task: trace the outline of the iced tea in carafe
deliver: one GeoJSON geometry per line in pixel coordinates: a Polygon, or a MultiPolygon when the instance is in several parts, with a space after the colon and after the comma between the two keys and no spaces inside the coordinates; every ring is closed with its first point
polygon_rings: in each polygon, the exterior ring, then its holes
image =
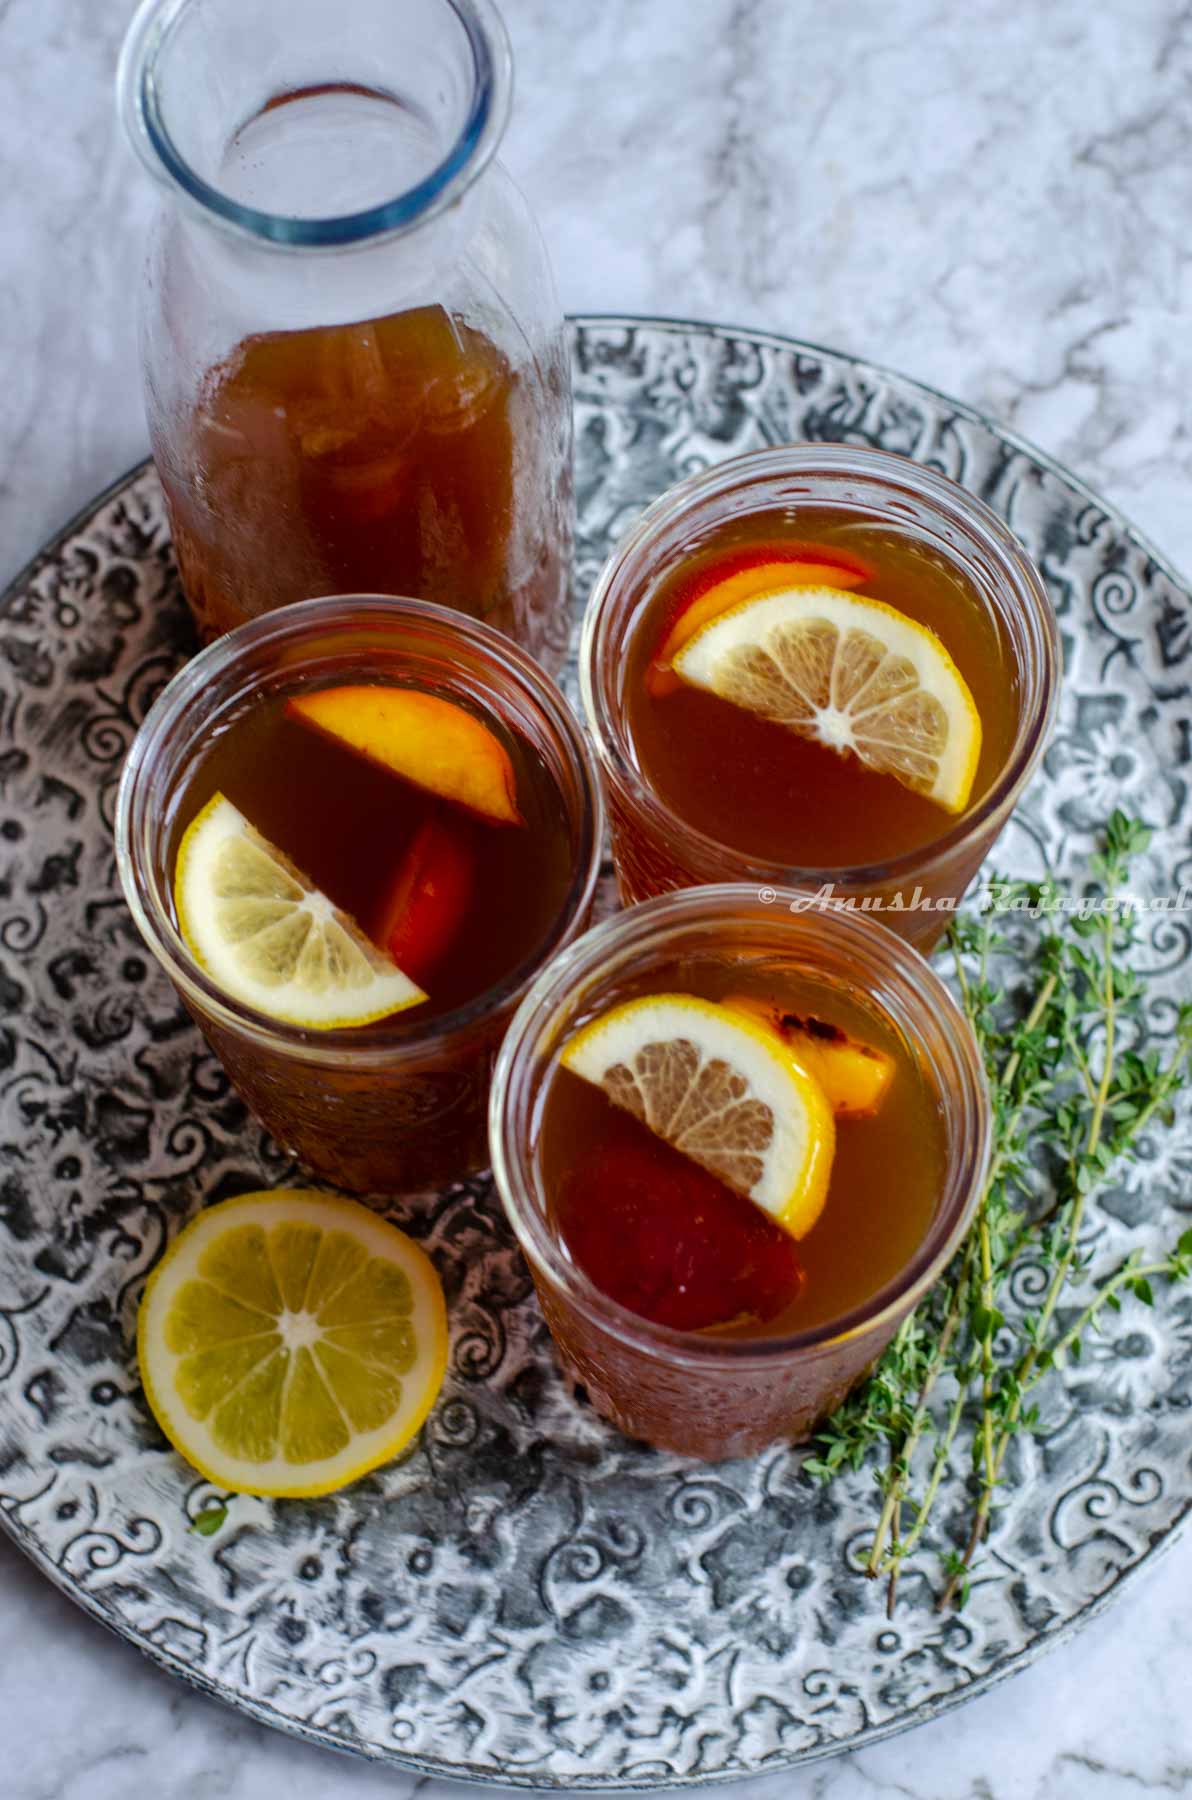
{"type": "MultiPolygon", "coordinates": [[[[367,321],[253,335],[207,378],[185,438],[189,469],[178,468],[164,445],[159,456],[183,584],[204,634],[214,636],[255,614],[317,593],[380,591],[448,604],[517,635],[518,613],[533,614],[547,595],[519,594],[508,576],[514,515],[512,413],[518,380],[500,351],[483,334],[434,304],[367,321]]],[[[562,580],[558,568],[546,567],[535,578],[548,588],[562,580]]]]}
{"type": "Polygon", "coordinates": [[[290,602],[336,593],[369,593],[437,602],[503,631],[553,671],[561,663],[569,632],[571,409],[564,325],[541,236],[523,197],[494,158],[511,103],[511,50],[491,0],[340,0],[336,6],[291,7],[280,0],[143,0],[120,59],[119,100],[132,143],[165,192],[140,297],[142,358],[152,450],[165,490],[184,590],[205,638],[290,602]]]}

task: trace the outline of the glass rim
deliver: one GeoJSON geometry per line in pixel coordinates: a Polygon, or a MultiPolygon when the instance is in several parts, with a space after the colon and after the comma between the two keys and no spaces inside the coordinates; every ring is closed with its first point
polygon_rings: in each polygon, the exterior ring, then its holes
{"type": "Polygon", "coordinates": [[[972,1220],[988,1169],[992,1145],[992,1124],[987,1082],[973,1031],[947,987],[918,951],[880,923],[805,898],[792,888],[778,893],[774,904],[763,904],[748,883],[721,883],[673,891],[635,905],[594,926],[550,961],[537,976],[514,1014],[495,1062],[489,1101],[489,1140],[493,1176],[508,1220],[528,1261],[599,1331],[613,1331],[631,1349],[709,1367],[763,1364],[847,1340],[902,1318],[922,1299],[955,1254],[972,1220]],[[943,1098],[959,1109],[959,1140],[970,1145],[967,1160],[958,1155],[950,1161],[935,1220],[904,1269],[877,1293],[840,1316],[781,1336],[729,1340],[648,1321],[607,1296],[571,1261],[547,1227],[542,1184],[534,1164],[534,1136],[521,1112],[525,1071],[537,1055],[535,1044],[570,989],[621,950],[661,951],[674,931],[744,905],[772,924],[784,917],[783,902],[795,902],[787,917],[820,920],[862,961],[893,975],[911,1004],[941,1028],[960,1083],[943,1098]]]}
{"type": "Polygon", "coordinates": [[[123,38],[116,79],[116,107],[135,151],[153,179],[179,195],[191,211],[233,233],[277,250],[334,250],[390,238],[412,229],[457,203],[494,156],[506,126],[512,98],[512,51],[503,19],[492,0],[442,0],[462,24],[472,55],[473,89],[467,115],[453,143],[431,171],[408,188],[370,207],[338,216],[305,217],[275,213],[238,202],[199,174],[181,153],[163,115],[158,68],[179,18],[196,0],[142,0],[123,38]]]}
{"type": "Polygon", "coordinates": [[[1061,647],[1055,614],[1036,569],[1015,535],[982,500],[939,472],[892,453],[866,447],[814,444],[782,446],[745,452],[686,477],[654,500],[608,557],[584,610],[577,669],[583,708],[596,751],[610,784],[622,792],[654,833],[712,867],[731,860],[735,878],[773,886],[866,888],[929,875],[1011,810],[1046,747],[1058,706],[1061,647]],[[1034,680],[1007,763],[980,800],[943,833],[926,844],[880,863],[828,866],[786,864],[752,856],[678,817],[659,797],[634,760],[630,736],[606,698],[598,671],[624,659],[623,649],[614,657],[606,645],[621,576],[633,559],[643,554],[659,531],[702,502],[747,483],[750,477],[813,476],[817,474],[875,480],[932,504],[982,542],[1015,585],[1030,634],[1034,680]]]}
{"type": "Polygon", "coordinates": [[[226,633],[181,666],[154,701],[128,748],[117,791],[114,829],[116,862],[126,903],[144,943],[183,995],[209,1021],[311,1063],[366,1069],[393,1069],[408,1061],[420,1061],[483,1030],[516,1005],[544,963],[572,941],[591,904],[601,870],[605,825],[602,786],[590,745],[562,690],[526,652],[490,625],[434,603],[393,595],[337,595],[312,598],[264,613],[226,633]],[[272,1018],[227,996],[199,964],[180,933],[151,873],[138,867],[143,821],[147,763],[166,735],[209,684],[246,652],[315,629],[365,622],[379,627],[411,619],[456,639],[462,632],[522,690],[569,754],[581,799],[576,865],[565,899],[545,941],[494,986],[436,1018],[422,1034],[411,1011],[408,1030],[370,1026],[313,1030],[272,1018]]]}

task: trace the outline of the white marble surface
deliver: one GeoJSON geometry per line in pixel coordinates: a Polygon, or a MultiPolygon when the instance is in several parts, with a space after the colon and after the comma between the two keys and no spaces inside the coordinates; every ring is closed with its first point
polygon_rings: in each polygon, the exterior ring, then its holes
{"type": "MultiPolygon", "coordinates": [[[[1192,9],[1181,0],[972,0],[963,8],[935,0],[504,0],[519,62],[519,90],[505,158],[538,207],[569,309],[672,313],[772,327],[877,358],[999,414],[1117,501],[1178,565],[1192,568],[1192,436],[1192,265],[1184,245],[1192,220],[1192,9]]],[[[125,0],[0,0],[0,394],[0,574],[11,574],[94,491],[145,452],[131,304],[151,196],[115,128],[109,91],[125,0]]],[[[863,1753],[748,1787],[751,1797],[912,1795],[915,1800],[1060,1800],[1192,1792],[1191,1537],[1076,1640],[965,1710],[863,1753]]],[[[262,1731],[167,1680],[81,1615],[0,1542],[0,1792],[9,1800],[255,1800],[284,1788],[290,1800],[463,1793],[327,1755],[262,1731]]]]}

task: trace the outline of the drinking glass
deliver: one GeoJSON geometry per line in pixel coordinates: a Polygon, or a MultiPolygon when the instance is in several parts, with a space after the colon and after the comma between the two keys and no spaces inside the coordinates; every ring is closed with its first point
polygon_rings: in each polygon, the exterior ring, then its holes
{"type": "Polygon", "coordinates": [[[317,1175],[352,1191],[398,1194],[457,1179],[487,1163],[485,1112],[492,1062],[510,1016],[541,962],[571,941],[586,923],[599,870],[604,820],[598,778],[585,738],[556,685],[523,651],[489,628],[424,602],[369,596],[339,596],[307,602],[245,623],[200,653],[173,678],[148,712],[130,748],[117,798],[116,853],[124,892],[136,925],[252,1112],[282,1146],[317,1175]],[[375,682],[383,676],[469,702],[500,720],[539,755],[558,788],[570,838],[572,873],[562,908],[534,958],[470,1002],[420,1025],[416,1008],[380,1025],[313,1031],[271,1019],[231,998],[213,982],[182,938],[173,900],[174,861],[187,790],[212,741],[263,700],[321,686],[375,682]]]}
{"type": "Polygon", "coordinates": [[[722,884],[662,895],[607,920],[551,960],[528,991],[510,1026],[497,1061],[490,1101],[491,1162],[503,1203],[527,1259],[560,1360],[600,1412],[628,1435],[679,1453],[714,1460],[756,1453],[774,1440],[803,1440],[864,1374],[949,1262],[967,1228],[987,1173],[990,1143],[989,1103],[981,1059],[972,1031],[943,984],[914,949],[873,920],[810,904],[792,889],[765,903],[751,886],[722,884]],[[629,995],[649,993],[651,972],[672,985],[675,965],[703,959],[729,962],[737,976],[762,969],[777,992],[784,974],[840,990],[880,1014],[903,1041],[936,1102],[945,1140],[944,1173],[927,1235],[894,1281],[843,1317],[783,1336],[748,1339],[674,1329],[637,1316],[600,1291],[572,1260],[556,1228],[539,1153],[543,1104],[563,1046],[582,1025],[629,995]]]}
{"type": "Polygon", "coordinates": [[[769,889],[790,886],[876,907],[893,930],[923,948],[932,945],[1015,807],[1048,741],[1057,702],[1060,648],[1055,616],[1038,573],[1014,535],[986,506],[946,477],[891,454],[846,446],[811,444],[749,453],[699,473],[670,490],[651,506],[607,562],[585,611],[580,652],[582,699],[607,784],[613,852],[622,899],[629,903],[680,886],[734,880],[769,889]],[[955,568],[991,615],[1001,646],[1014,723],[1010,753],[989,788],[933,841],[884,862],[831,868],[767,862],[695,829],[656,791],[637,754],[626,720],[626,684],[632,674],[629,646],[660,576],[700,551],[717,529],[755,514],[782,514],[797,532],[800,511],[809,509],[880,527],[955,568]]]}

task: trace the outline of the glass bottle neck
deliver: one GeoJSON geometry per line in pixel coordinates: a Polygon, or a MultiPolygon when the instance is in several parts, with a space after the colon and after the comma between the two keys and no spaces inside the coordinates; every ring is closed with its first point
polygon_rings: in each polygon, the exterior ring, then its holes
{"type": "Polygon", "coordinates": [[[282,0],[144,0],[124,43],[118,82],[121,109],[134,146],[149,170],[189,212],[244,239],[281,250],[342,249],[407,233],[454,206],[494,154],[508,114],[512,63],[504,28],[491,0],[282,0]]]}

